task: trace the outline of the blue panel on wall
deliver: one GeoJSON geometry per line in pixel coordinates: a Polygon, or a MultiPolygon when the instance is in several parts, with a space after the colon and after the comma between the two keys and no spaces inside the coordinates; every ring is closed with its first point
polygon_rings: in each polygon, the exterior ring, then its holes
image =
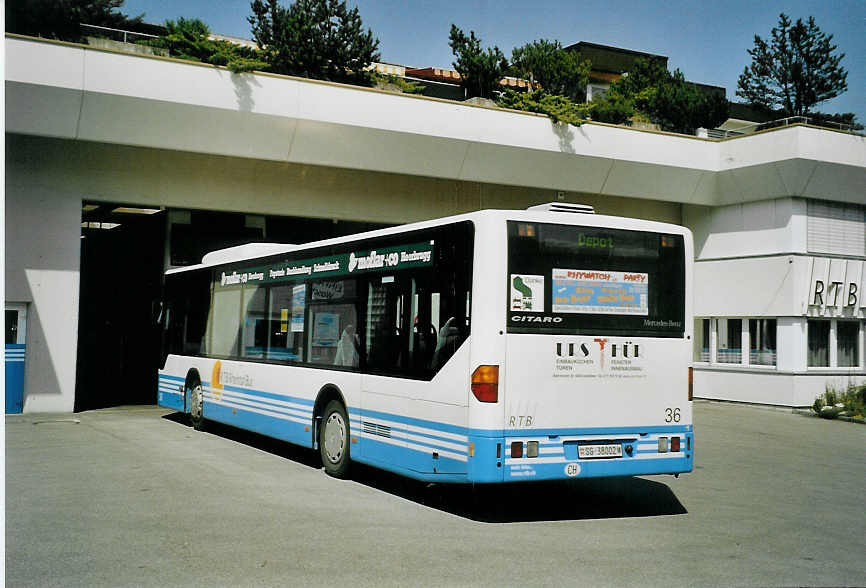
{"type": "Polygon", "coordinates": [[[13,414],[22,413],[23,407],[25,353],[26,345],[22,344],[5,344],[5,409],[7,414],[13,414]]]}

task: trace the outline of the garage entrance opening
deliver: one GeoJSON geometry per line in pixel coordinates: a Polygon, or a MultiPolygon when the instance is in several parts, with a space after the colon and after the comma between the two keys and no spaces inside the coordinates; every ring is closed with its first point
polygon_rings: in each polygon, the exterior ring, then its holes
{"type": "Polygon", "coordinates": [[[156,397],[156,370],[159,359],[159,330],[156,322],[165,254],[166,212],[157,208],[140,206],[85,202],[82,213],[81,271],[75,411],[80,411],[129,404],[153,404],[156,397]]]}
{"type": "Polygon", "coordinates": [[[168,268],[198,264],[205,253],[222,248],[252,242],[302,243],[382,228],[389,224],[316,218],[268,216],[218,211],[169,209],[123,204],[85,202],[82,209],[81,272],[75,411],[80,411],[124,405],[156,404],[157,375],[161,359],[161,333],[158,324],[164,272],[168,268]]]}

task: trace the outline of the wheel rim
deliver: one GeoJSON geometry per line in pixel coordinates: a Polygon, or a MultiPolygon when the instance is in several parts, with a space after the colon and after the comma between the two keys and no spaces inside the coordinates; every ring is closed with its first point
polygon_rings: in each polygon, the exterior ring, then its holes
{"type": "Polygon", "coordinates": [[[334,464],[338,463],[343,455],[345,444],[345,423],[341,415],[337,411],[330,414],[325,423],[324,434],[324,447],[326,455],[329,461],[334,464]]]}
{"type": "Polygon", "coordinates": [[[191,399],[190,413],[193,419],[200,419],[202,415],[203,393],[201,385],[196,385],[191,392],[191,399]]]}

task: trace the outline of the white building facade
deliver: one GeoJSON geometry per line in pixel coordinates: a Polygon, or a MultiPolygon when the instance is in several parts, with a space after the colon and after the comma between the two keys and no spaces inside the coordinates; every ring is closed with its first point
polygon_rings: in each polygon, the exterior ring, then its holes
{"type": "Polygon", "coordinates": [[[864,327],[866,316],[866,301],[863,297],[866,223],[866,205],[791,197],[718,207],[685,207],[684,222],[694,230],[696,243],[695,294],[696,336],[694,361],[696,389],[705,397],[727,400],[793,406],[809,406],[827,386],[839,390],[864,381],[864,327]]]}
{"type": "MultiPolygon", "coordinates": [[[[559,125],[542,116],[266,74],[233,74],[219,67],[6,35],[6,209],[5,213],[6,301],[27,309],[23,411],[72,411],[93,384],[81,379],[86,370],[109,375],[112,366],[99,364],[111,342],[86,350],[82,338],[93,320],[93,265],[82,265],[82,211],[109,204],[153,208],[164,220],[157,243],[166,250],[159,271],[170,264],[179,226],[208,211],[238,214],[244,229],[263,229],[280,216],[341,222],[400,223],[486,208],[520,208],[554,200],[592,204],[598,212],[681,223],[694,230],[696,247],[695,306],[702,335],[695,343],[695,395],[701,397],[788,406],[808,406],[827,384],[866,380],[864,353],[864,208],[866,204],[866,142],[863,137],[800,125],[719,141],[597,124],[559,125]]],[[[121,264],[98,266],[112,277],[110,299],[134,299],[139,251],[121,264]]],[[[132,315],[152,312],[140,300],[126,309],[114,301],[111,315],[93,326],[127,344],[135,336],[126,329],[132,315]]],[[[124,386],[122,378],[103,377],[107,395],[124,386]]]]}

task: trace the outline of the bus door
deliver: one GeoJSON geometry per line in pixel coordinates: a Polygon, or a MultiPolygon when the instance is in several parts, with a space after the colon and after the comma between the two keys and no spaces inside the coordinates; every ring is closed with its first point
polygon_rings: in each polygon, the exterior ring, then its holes
{"type": "Polygon", "coordinates": [[[5,408],[7,414],[14,414],[21,413],[23,408],[25,361],[26,314],[26,304],[6,303],[5,310],[5,408]]]}
{"type": "Polygon", "coordinates": [[[404,467],[410,467],[411,458],[408,453],[404,432],[409,410],[410,394],[403,379],[408,360],[408,303],[411,286],[404,276],[390,273],[373,276],[364,282],[366,290],[366,314],[364,318],[363,349],[365,368],[362,378],[361,402],[362,410],[362,454],[369,459],[382,460],[404,467]]]}

